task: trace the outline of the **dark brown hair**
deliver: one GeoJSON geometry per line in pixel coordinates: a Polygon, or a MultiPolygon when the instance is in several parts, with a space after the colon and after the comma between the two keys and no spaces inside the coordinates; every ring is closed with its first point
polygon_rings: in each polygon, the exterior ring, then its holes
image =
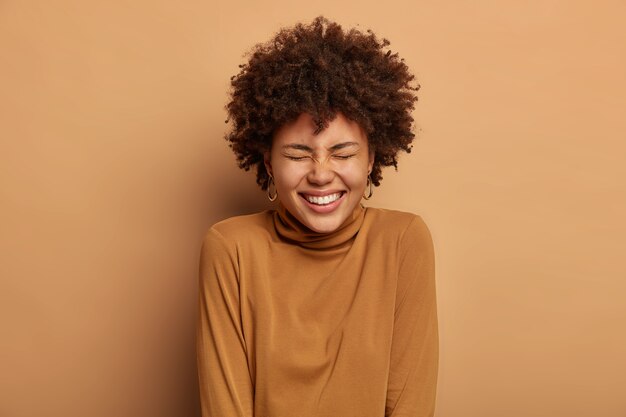
{"type": "Polygon", "coordinates": [[[403,59],[388,49],[389,41],[383,37],[380,41],[370,29],[365,33],[353,28],[346,32],[339,25],[319,15],[310,25],[298,24],[291,28],[283,28],[270,41],[256,45],[251,51],[248,63],[240,65],[241,71],[231,78],[231,101],[227,104],[228,120],[233,122],[233,128],[225,137],[236,156],[239,167],[247,170],[256,165],[258,183],[263,190],[267,188],[269,178],[263,162],[263,153],[270,149],[274,131],[283,125],[294,120],[302,113],[310,113],[319,133],[340,112],[360,125],[366,133],[369,146],[376,152],[371,177],[373,184],[378,186],[382,178],[381,167],[393,165],[397,170],[397,157],[399,150],[410,152],[413,139],[411,112],[417,99],[416,92],[420,85],[410,85],[414,79],[403,59]]]}

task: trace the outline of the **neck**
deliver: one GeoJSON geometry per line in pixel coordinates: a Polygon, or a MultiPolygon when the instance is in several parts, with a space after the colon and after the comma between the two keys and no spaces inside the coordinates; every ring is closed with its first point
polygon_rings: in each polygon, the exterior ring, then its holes
{"type": "Polygon", "coordinates": [[[358,232],[362,223],[366,209],[359,203],[351,214],[336,230],[326,233],[315,232],[303,224],[294,216],[279,202],[278,208],[274,214],[274,224],[279,235],[286,240],[307,248],[318,249],[324,249],[339,246],[351,242],[358,232]]]}

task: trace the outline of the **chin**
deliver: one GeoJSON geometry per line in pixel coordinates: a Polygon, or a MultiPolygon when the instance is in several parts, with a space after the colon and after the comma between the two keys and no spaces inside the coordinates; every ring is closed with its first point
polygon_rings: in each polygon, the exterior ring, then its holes
{"type": "Polygon", "coordinates": [[[301,222],[310,229],[318,233],[331,233],[338,229],[346,219],[338,213],[333,213],[333,215],[315,214],[314,213],[300,212],[302,214],[301,222]]]}

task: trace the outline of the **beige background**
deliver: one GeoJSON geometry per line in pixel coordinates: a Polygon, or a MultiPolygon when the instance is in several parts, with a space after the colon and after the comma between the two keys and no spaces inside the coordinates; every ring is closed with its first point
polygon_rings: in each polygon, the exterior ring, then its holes
{"type": "Polygon", "coordinates": [[[269,3],[135,1],[131,2],[31,1],[3,0],[0,11],[0,417],[198,416],[193,339],[199,247],[204,231],[217,219],[269,207],[250,174],[238,171],[223,138],[227,81],[238,69],[244,51],[285,25],[323,14],[348,26],[359,24],[388,38],[415,72],[423,88],[416,113],[420,130],[413,154],[401,157],[399,172],[388,170],[370,205],[421,213],[432,230],[436,244],[441,344],[441,359],[437,417],[626,417],[626,268],[624,261],[626,226],[626,120],[626,3],[622,1],[533,1],[293,2],[282,0],[269,3]]]}

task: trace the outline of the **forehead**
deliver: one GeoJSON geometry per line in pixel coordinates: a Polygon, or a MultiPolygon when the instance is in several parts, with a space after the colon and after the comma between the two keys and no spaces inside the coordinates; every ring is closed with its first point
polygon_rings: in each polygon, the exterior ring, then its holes
{"type": "Polygon", "coordinates": [[[273,145],[282,146],[289,144],[303,144],[312,148],[321,147],[328,147],[341,142],[355,142],[362,146],[367,146],[367,141],[366,134],[359,124],[349,119],[340,113],[332,120],[324,130],[315,134],[316,127],[312,117],[307,113],[302,113],[296,120],[281,127],[276,131],[273,140],[273,145]]]}

